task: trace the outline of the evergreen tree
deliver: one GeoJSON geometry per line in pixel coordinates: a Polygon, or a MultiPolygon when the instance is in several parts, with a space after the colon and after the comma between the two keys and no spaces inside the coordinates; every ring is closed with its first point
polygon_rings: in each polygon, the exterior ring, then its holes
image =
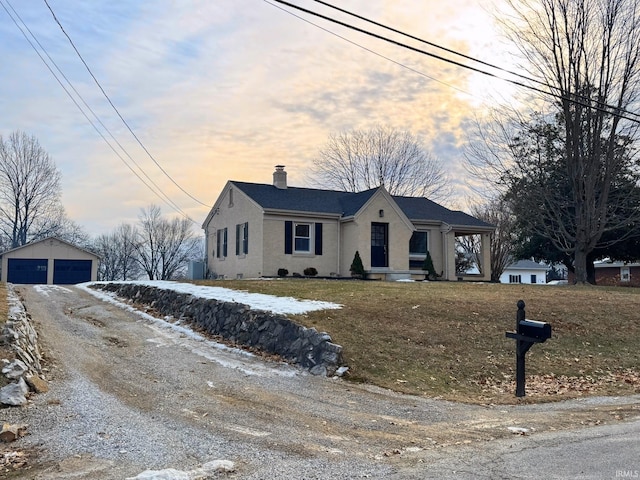
{"type": "Polygon", "coordinates": [[[356,251],[350,269],[352,276],[360,278],[365,278],[366,274],[359,252],[360,251],[356,251]]]}

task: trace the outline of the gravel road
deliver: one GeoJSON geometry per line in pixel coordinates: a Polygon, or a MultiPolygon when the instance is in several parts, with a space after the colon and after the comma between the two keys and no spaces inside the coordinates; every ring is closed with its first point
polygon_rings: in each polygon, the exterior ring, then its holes
{"type": "Polygon", "coordinates": [[[525,441],[529,436],[515,437],[507,427],[518,426],[541,432],[574,428],[604,418],[610,421],[615,410],[620,420],[637,413],[637,404],[620,399],[567,402],[558,405],[472,406],[399,394],[369,386],[352,384],[343,380],[315,377],[297,368],[189,336],[102,301],[75,287],[16,287],[39,332],[51,391],[35,396],[27,407],[0,410],[0,421],[28,424],[27,435],[15,444],[30,453],[30,469],[9,478],[40,479],[123,479],[133,477],[148,469],[190,471],[214,460],[229,460],[235,465],[235,472],[215,474],[225,478],[278,479],[429,478],[429,465],[460,449],[490,450],[494,441],[525,441]]]}

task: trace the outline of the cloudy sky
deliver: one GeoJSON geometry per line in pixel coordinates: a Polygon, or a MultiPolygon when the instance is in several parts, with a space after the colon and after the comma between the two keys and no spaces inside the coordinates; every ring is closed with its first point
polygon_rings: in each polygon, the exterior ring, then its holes
{"type": "MultiPolygon", "coordinates": [[[[105,1],[47,0],[56,17],[119,112],[145,148],[138,143],[97,86],[43,0],[0,0],[0,135],[20,130],[35,136],[63,174],[63,202],[69,216],[93,235],[106,233],[123,221],[134,222],[141,208],[157,203],[168,216],[177,214],[163,195],[200,225],[227,179],[271,183],[274,164],[285,164],[290,186],[310,186],[305,178],[311,161],[331,133],[383,125],[411,131],[444,165],[454,179],[455,196],[448,206],[463,208],[469,179],[462,165],[462,148],[474,117],[483,113],[496,92],[509,92],[506,83],[487,79],[467,70],[354,32],[268,0],[113,0],[105,1]],[[21,33],[25,34],[95,126],[90,124],[21,33]]],[[[335,3],[346,9],[456,51],[508,67],[493,22],[494,2],[479,0],[346,0],[335,3]]],[[[294,3],[438,54],[449,55],[350,18],[310,0],[290,0],[294,3]]]]}

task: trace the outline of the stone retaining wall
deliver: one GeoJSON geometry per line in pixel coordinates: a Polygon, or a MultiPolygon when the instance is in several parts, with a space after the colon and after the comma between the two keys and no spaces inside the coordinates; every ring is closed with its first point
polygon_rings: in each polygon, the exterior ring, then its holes
{"type": "Polygon", "coordinates": [[[16,357],[29,367],[29,372],[33,374],[42,374],[41,362],[42,357],[38,345],[37,334],[30,321],[30,316],[25,310],[23,305],[14,290],[12,284],[7,284],[8,316],[7,320],[2,330],[1,337],[2,341],[9,346],[15,353],[16,357]]]}
{"type": "Polygon", "coordinates": [[[279,355],[286,360],[299,365],[317,375],[333,375],[341,362],[342,347],[331,342],[330,336],[326,333],[320,333],[314,328],[309,328],[299,325],[285,317],[264,311],[252,309],[247,305],[201,298],[191,295],[144,285],[125,283],[99,283],[91,285],[92,288],[105,290],[136,303],[147,305],[164,316],[170,316],[198,327],[211,334],[218,335],[232,342],[257,348],[268,353],[279,355]]]}
{"type": "Polygon", "coordinates": [[[11,383],[0,388],[0,405],[20,406],[27,403],[27,395],[29,391],[40,393],[47,391],[48,387],[46,383],[42,378],[42,369],[41,365],[42,357],[38,345],[37,333],[31,323],[30,317],[14,290],[12,284],[7,284],[8,317],[0,333],[0,341],[14,352],[15,360],[2,359],[2,372],[11,383]]]}

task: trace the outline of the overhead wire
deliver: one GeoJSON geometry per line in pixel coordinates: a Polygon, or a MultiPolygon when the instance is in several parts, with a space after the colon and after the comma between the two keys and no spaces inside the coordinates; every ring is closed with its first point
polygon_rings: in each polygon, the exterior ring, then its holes
{"type": "Polygon", "coordinates": [[[79,51],[75,44],[57,17],[47,0],[43,0],[51,13],[55,21],[68,40],[72,47],[90,75],[108,102],[131,134],[150,159],[175,186],[193,200],[203,206],[210,207],[212,206],[199,200],[177,183],[169,173],[163,168],[135,133],[131,127],[121,114],[104,89],[79,51]]]}
{"type": "Polygon", "coordinates": [[[635,123],[640,123],[640,118],[632,118],[626,115],[631,115],[640,117],[639,115],[621,108],[613,106],[606,106],[610,109],[615,110],[614,112],[600,106],[586,103],[574,98],[567,98],[560,94],[553,93],[531,85],[528,85],[517,80],[505,78],[491,72],[488,72],[479,68],[456,61],[384,36],[331,17],[291,3],[284,0],[272,0],[278,3],[284,5],[330,22],[372,37],[395,45],[453,65],[473,71],[477,73],[510,83],[520,87],[528,89],[544,95],[553,97],[563,101],[568,101],[574,104],[593,109],[608,114],[616,116],[635,123]]]}
{"type": "MultiPolygon", "coordinates": [[[[514,76],[540,85],[553,90],[558,90],[558,88],[546,82],[505,68],[454,50],[437,44],[381,23],[337,6],[323,0],[313,0],[315,2],[348,15],[409,38],[449,53],[514,76]]],[[[616,110],[619,108],[601,101],[595,100],[601,107],[616,110]]],[[[582,95],[576,94],[577,97],[587,101],[592,100],[582,95]]],[[[633,112],[625,111],[626,114],[640,117],[640,115],[633,112]]]]}
{"type": "Polygon", "coordinates": [[[473,94],[455,86],[428,75],[412,67],[377,52],[328,29],[317,24],[278,5],[272,3],[268,0],[263,0],[268,4],[298,19],[303,21],[340,39],[364,50],[370,53],[386,60],[412,72],[460,92],[469,96],[474,97],[473,94]]]}
{"type": "Polygon", "coordinates": [[[524,75],[473,57],[443,46],[437,44],[389,26],[355,13],[334,5],[322,0],[312,0],[316,2],[340,12],[364,21],[419,42],[449,53],[497,70],[516,76],[525,80],[531,81],[550,88],[552,87],[545,82],[531,78],[524,75]]]}
{"type": "Polygon", "coordinates": [[[51,57],[8,0],[0,0],[0,4],[15,25],[49,71],[88,122],[114,153],[145,186],[171,208],[193,222],[197,223],[192,219],[155,184],[144,172],[112,134],[91,108],[51,57]],[[159,191],[154,190],[131,166],[113,146],[87,114],[42,55],[6,6],[5,3],[10,7],[14,14],[19,20],[58,71],[85,106],[92,114],[100,124],[109,134],[114,141],[159,191]]]}

